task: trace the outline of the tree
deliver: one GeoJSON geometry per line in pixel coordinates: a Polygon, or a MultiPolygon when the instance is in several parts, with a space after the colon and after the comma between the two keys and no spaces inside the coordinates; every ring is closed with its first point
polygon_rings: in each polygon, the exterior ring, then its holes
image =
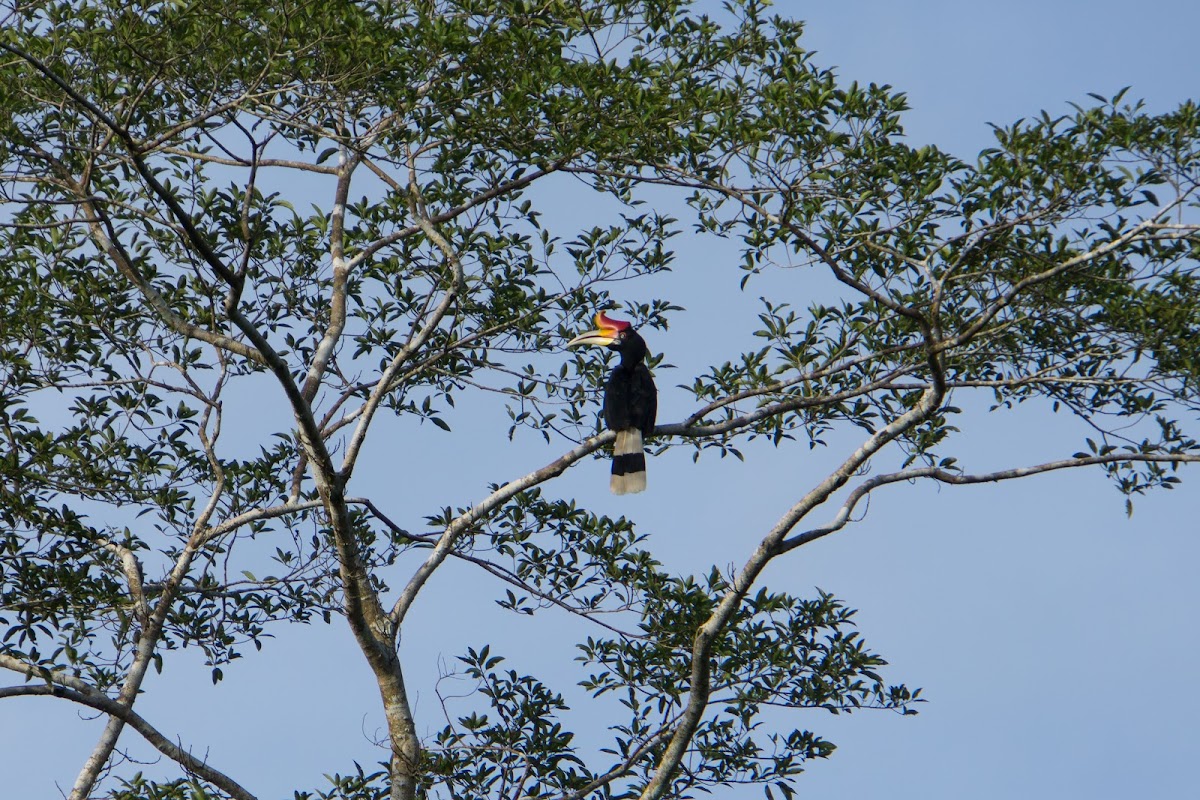
{"type": "Polygon", "coordinates": [[[3,328],[0,661],[17,679],[0,696],[53,695],[107,715],[105,732],[76,781],[72,797],[252,796],[244,787],[134,710],[146,674],[184,647],[203,651],[216,681],[249,643],[262,648],[284,622],[344,618],[378,686],[386,725],[387,769],[338,777],[326,797],[679,795],[727,783],[759,783],[787,794],[807,759],[828,756],[833,744],[768,713],[770,707],[913,710],[919,692],[885,682],[843,603],[826,593],[807,600],[763,587],[762,570],[809,542],[844,528],[874,489],[917,479],[957,485],[1099,466],[1127,496],[1176,483],[1176,467],[1200,458],[1185,419],[1196,410],[1197,106],[1153,116],[1121,95],[1004,127],[974,165],[901,139],[905,98],[886,86],[841,85],[800,46],[801,27],[747,0],[714,22],[673,1],[205,4],[32,3],[6,6],[3,51],[4,272],[0,290],[12,320],[3,328]],[[737,244],[744,290],[753,291],[782,263],[800,269],[817,301],[768,297],[752,330],[761,346],[731,349],[689,385],[694,411],[657,427],[655,445],[751,459],[758,445],[814,447],[851,429],[861,438],[762,535],[739,570],[684,577],[667,573],[629,520],[595,514],[555,492],[554,478],[612,444],[595,422],[603,362],[560,346],[619,293],[641,326],[662,331],[684,311],[668,298],[647,298],[672,266],[671,238],[682,233],[737,244]],[[399,642],[411,609],[432,575],[459,560],[495,582],[498,602],[516,614],[567,613],[579,621],[582,688],[607,701],[609,741],[596,753],[577,745],[560,692],[481,645],[462,653],[459,670],[477,691],[448,707],[444,726],[415,718],[399,642]],[[535,469],[520,455],[492,487],[455,485],[438,499],[363,495],[364,449],[387,427],[396,479],[421,466],[403,437],[426,420],[471,453],[455,403],[501,403],[524,455],[541,439],[555,453],[535,469]],[[1087,428],[1082,452],[980,475],[958,468],[955,397],[987,394],[998,410],[1042,400],[1087,428]],[[176,763],[186,779],[158,783],[109,769],[127,726],[176,763]],[[571,230],[553,212],[566,187],[597,217],[571,230]],[[688,201],[691,217],[681,220],[659,210],[664,195],[688,201]],[[283,399],[286,415],[254,414],[268,393],[283,399]],[[810,521],[832,503],[832,521],[810,521]]]}

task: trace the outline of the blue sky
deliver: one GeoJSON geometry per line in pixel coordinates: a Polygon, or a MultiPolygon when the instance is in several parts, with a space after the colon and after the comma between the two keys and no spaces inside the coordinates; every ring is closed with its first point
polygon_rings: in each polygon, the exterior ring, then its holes
{"type": "MultiPolygon", "coordinates": [[[[1200,560],[1198,475],[1185,473],[1183,488],[1140,499],[1127,520],[1121,496],[1096,471],[1066,473],[988,487],[893,486],[875,495],[865,519],[776,563],[765,577],[769,586],[804,594],[819,586],[859,609],[858,623],[869,645],[890,660],[889,679],[923,687],[928,701],[915,719],[879,712],[836,717],[817,712],[787,717],[787,724],[808,727],[840,745],[831,760],[813,764],[798,786],[802,797],[853,798],[1169,797],[1194,792],[1194,765],[1200,762],[1200,700],[1188,681],[1200,656],[1200,591],[1194,569],[1200,560]]],[[[1198,94],[1200,67],[1193,40],[1200,25],[1200,5],[1177,0],[1135,13],[1129,4],[1114,2],[1005,3],[780,2],[776,9],[809,20],[808,45],[844,78],[891,84],[910,96],[906,127],[912,144],[933,143],[968,160],[991,140],[987,122],[1008,123],[1044,109],[1064,113],[1090,91],[1110,96],[1125,85],[1159,111],[1198,94]]],[[[385,757],[367,741],[381,724],[371,676],[337,620],[334,625],[278,629],[281,639],[227,669],[225,682],[213,688],[199,659],[185,653],[149,682],[139,710],[266,799],[321,785],[321,775],[385,757]]],[[[840,461],[857,436],[835,436],[827,450],[752,448],[746,463],[708,459],[695,466],[687,449],[671,450],[650,462],[650,492],[618,498],[607,495],[606,464],[586,460],[549,489],[607,514],[633,517],[671,569],[686,572],[740,563],[792,501],[840,461]]],[[[550,615],[514,620],[491,606],[496,589],[452,568],[437,576],[415,608],[401,647],[421,724],[430,731],[440,726],[434,686],[440,662],[490,639],[503,654],[570,691],[573,629],[550,615]]],[[[676,271],[655,286],[689,310],[649,344],[678,369],[659,374],[661,422],[676,421],[692,409],[675,386],[713,359],[702,333],[717,314],[752,314],[756,292],[804,305],[818,289],[794,273],[770,277],[740,297],[731,255],[682,240],[676,271]]],[[[484,449],[464,460],[460,443],[434,428],[377,430],[367,453],[378,472],[358,493],[395,493],[394,449],[425,454],[427,471],[402,478],[408,496],[457,503],[443,476],[473,487],[539,466],[555,451],[539,448],[530,436],[509,445],[494,409],[466,404],[455,423],[455,436],[481,436],[484,449]]],[[[0,706],[0,780],[5,798],[51,798],[69,786],[100,729],[64,703],[24,698],[0,706]]],[[[1077,451],[1085,433],[1072,419],[1034,407],[999,416],[969,397],[955,397],[966,408],[961,465],[975,472],[1060,457],[1077,451]]],[[[417,520],[427,508],[405,506],[400,492],[393,510],[417,520]]],[[[128,731],[123,741],[148,756],[128,731]]]]}

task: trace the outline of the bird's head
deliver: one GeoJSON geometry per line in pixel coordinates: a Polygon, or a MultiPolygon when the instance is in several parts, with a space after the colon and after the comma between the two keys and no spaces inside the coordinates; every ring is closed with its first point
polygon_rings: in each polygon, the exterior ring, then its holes
{"type": "Polygon", "coordinates": [[[610,318],[601,310],[595,317],[596,329],[588,331],[566,343],[568,347],[587,345],[605,347],[621,354],[621,363],[628,366],[638,363],[646,357],[648,351],[645,343],[629,322],[610,318]]]}
{"type": "Polygon", "coordinates": [[[567,342],[567,347],[586,345],[606,347],[617,351],[632,331],[631,323],[610,318],[601,310],[594,316],[596,329],[588,331],[567,342]]]}

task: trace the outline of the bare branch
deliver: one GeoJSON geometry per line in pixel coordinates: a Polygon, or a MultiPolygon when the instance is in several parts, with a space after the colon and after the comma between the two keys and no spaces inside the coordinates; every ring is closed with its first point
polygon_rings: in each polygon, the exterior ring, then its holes
{"type": "Polygon", "coordinates": [[[1174,454],[1134,454],[1127,453],[1064,459],[1026,467],[1019,467],[978,474],[965,474],[934,467],[915,468],[877,476],[863,482],[850,494],[830,523],[786,539],[781,545],[780,552],[787,552],[842,529],[848,523],[856,505],[876,488],[898,482],[913,481],[924,478],[951,485],[966,485],[995,482],[1028,477],[1054,471],[1106,464],[1137,463],[1175,464],[1200,463],[1200,455],[1174,454]]]}
{"type": "Polygon", "coordinates": [[[144,737],[147,742],[168,758],[177,763],[188,773],[196,776],[215,786],[237,800],[256,800],[255,796],[231,778],[203,761],[196,758],[184,748],[173,743],[156,728],[129,707],[93,690],[61,685],[55,682],[6,687],[0,687],[0,698],[23,696],[47,696],[63,698],[105,713],[123,725],[127,724],[144,737]]]}
{"type": "MultiPolygon", "coordinates": [[[[237,158],[222,157],[178,147],[169,147],[165,146],[158,148],[158,152],[174,155],[200,162],[224,166],[243,167],[249,168],[252,162],[237,158]]],[[[334,166],[319,165],[306,162],[283,159],[259,159],[255,162],[259,168],[281,168],[300,171],[304,171],[333,176],[338,175],[338,168],[334,166]]]]}
{"type": "Polygon", "coordinates": [[[41,666],[22,661],[4,653],[0,653],[0,667],[23,675],[30,680],[36,678],[51,683],[71,688],[82,693],[99,694],[95,688],[85,681],[62,671],[48,669],[41,666]]]}
{"type": "Polygon", "coordinates": [[[150,613],[150,608],[145,595],[144,577],[141,565],[133,552],[127,548],[108,539],[100,539],[98,543],[118,557],[121,563],[130,595],[133,600],[135,611],[139,625],[144,627],[149,623],[150,613]]]}
{"type": "Polygon", "coordinates": [[[250,510],[229,519],[205,531],[205,543],[211,539],[221,536],[252,523],[280,517],[299,512],[323,508],[322,500],[311,500],[300,502],[291,502],[276,506],[258,508],[250,510]]]}
{"type": "MultiPolygon", "coordinates": [[[[890,388],[895,379],[913,371],[913,366],[905,366],[896,369],[877,379],[857,387],[830,395],[799,396],[763,406],[755,411],[719,422],[706,425],[688,424],[696,415],[692,415],[682,424],[656,426],[654,435],[678,436],[688,438],[704,438],[721,435],[747,427],[765,419],[805,408],[811,408],[841,402],[881,388],[890,388]]],[[[717,404],[711,402],[706,409],[717,404]]]]}
{"type": "Polygon", "coordinates": [[[348,278],[351,269],[345,258],[344,241],[345,212],[352,175],[359,159],[343,147],[339,154],[338,177],[330,223],[330,246],[333,274],[329,308],[330,320],[326,330],[316,348],[301,394],[305,401],[311,404],[316,395],[323,377],[346,323],[348,278]]]}

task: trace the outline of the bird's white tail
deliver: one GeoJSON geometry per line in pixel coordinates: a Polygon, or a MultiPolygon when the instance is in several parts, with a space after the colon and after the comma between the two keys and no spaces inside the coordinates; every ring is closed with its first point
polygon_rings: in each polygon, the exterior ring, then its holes
{"type": "Polygon", "coordinates": [[[645,491],[647,485],[646,468],[642,434],[638,429],[617,430],[613,454],[610,488],[612,493],[620,495],[645,491]]]}

